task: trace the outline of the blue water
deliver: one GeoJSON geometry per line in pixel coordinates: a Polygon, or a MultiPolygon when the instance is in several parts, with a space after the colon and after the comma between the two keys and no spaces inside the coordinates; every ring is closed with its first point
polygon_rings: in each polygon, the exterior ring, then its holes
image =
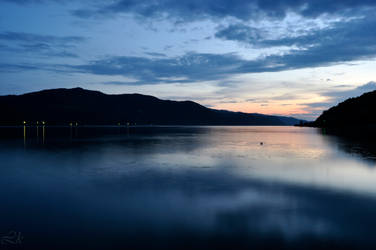
{"type": "Polygon", "coordinates": [[[324,134],[319,129],[290,127],[141,127],[137,128],[113,127],[59,127],[14,127],[0,129],[0,239],[12,231],[19,232],[23,238],[14,244],[0,242],[0,248],[45,249],[375,249],[374,228],[376,224],[376,158],[369,146],[340,137],[324,134]]]}

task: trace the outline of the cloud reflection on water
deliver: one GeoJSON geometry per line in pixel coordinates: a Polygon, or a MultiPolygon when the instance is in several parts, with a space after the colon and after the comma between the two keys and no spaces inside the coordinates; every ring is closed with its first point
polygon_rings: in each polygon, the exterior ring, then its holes
{"type": "Polygon", "coordinates": [[[47,249],[52,246],[64,248],[73,243],[81,248],[88,247],[101,248],[109,244],[115,248],[179,248],[204,249],[216,247],[257,248],[261,246],[272,249],[284,247],[291,248],[334,249],[332,248],[375,246],[372,233],[376,219],[374,212],[376,208],[374,172],[363,159],[346,153],[314,129],[257,127],[187,127],[183,128],[152,128],[135,131],[114,140],[105,135],[99,140],[83,136],[67,143],[47,137],[45,145],[31,142],[25,148],[17,143],[1,143],[0,157],[4,163],[0,169],[0,193],[5,205],[0,207],[0,214],[4,215],[0,229],[15,228],[29,238],[29,245],[47,249]]]}

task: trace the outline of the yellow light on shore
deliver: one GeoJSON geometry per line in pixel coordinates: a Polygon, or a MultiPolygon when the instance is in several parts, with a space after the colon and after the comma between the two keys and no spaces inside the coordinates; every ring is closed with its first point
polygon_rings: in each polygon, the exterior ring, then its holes
{"type": "Polygon", "coordinates": [[[23,124],[26,125],[26,121],[23,121],[23,124]]]}
{"type": "Polygon", "coordinates": [[[42,124],[45,125],[46,124],[45,121],[42,121],[42,124]]]}

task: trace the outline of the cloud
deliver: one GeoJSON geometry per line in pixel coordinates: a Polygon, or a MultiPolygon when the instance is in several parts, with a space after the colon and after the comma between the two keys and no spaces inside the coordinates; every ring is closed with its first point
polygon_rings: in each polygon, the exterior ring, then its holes
{"type": "MultiPolygon", "coordinates": [[[[349,98],[357,97],[367,92],[376,90],[376,82],[369,82],[369,83],[353,88],[345,90],[341,90],[336,88],[341,88],[341,86],[336,86],[332,87],[336,90],[327,91],[321,92],[321,96],[325,97],[329,100],[322,102],[309,103],[301,104],[304,106],[303,110],[309,113],[307,118],[312,117],[309,119],[314,120],[317,116],[321,115],[323,110],[326,110],[349,98]]],[[[348,87],[347,85],[343,85],[343,87],[348,87]]]]}
{"type": "MultiPolygon", "coordinates": [[[[68,2],[72,2],[75,0],[0,0],[0,3],[5,2],[9,3],[22,5],[31,4],[37,4],[54,3],[61,3],[63,4],[68,2]]],[[[77,0],[83,2],[88,1],[86,0],[77,0]]]]}
{"type": "MultiPolygon", "coordinates": [[[[135,14],[142,17],[173,18],[189,21],[206,18],[221,18],[232,17],[241,20],[249,20],[255,15],[279,17],[283,17],[289,12],[295,12],[303,16],[312,17],[327,13],[338,13],[346,17],[348,9],[365,16],[345,22],[338,22],[327,28],[312,30],[297,36],[293,36],[288,32],[281,37],[273,39],[267,36],[265,29],[250,26],[245,22],[234,22],[226,27],[222,27],[216,32],[215,37],[225,40],[235,41],[258,48],[271,48],[288,47],[288,52],[274,54],[247,61],[240,58],[226,54],[221,55],[189,53],[179,58],[168,58],[163,54],[146,52],[152,59],[148,58],[124,56],[95,61],[76,67],[78,71],[87,71],[94,74],[110,75],[115,74],[133,74],[143,81],[157,82],[159,77],[183,77],[192,81],[216,79],[233,74],[245,73],[274,72],[296,69],[326,66],[358,60],[373,59],[376,55],[376,47],[373,42],[376,38],[376,20],[373,13],[376,7],[376,2],[367,0],[357,1],[348,0],[334,1],[318,0],[314,2],[306,0],[278,0],[272,1],[262,0],[209,0],[205,1],[191,0],[174,1],[170,0],[139,1],[131,0],[95,1],[91,4],[81,0],[81,5],[86,7],[75,12],[78,16],[109,15],[124,13],[135,14]],[[204,63],[205,60],[219,64],[218,70],[204,63]],[[184,60],[187,62],[199,59],[199,66],[184,64],[184,60]],[[208,68],[206,75],[200,67],[208,68]],[[365,7],[372,8],[365,11],[365,7]],[[138,69],[142,74],[135,72],[138,69]]],[[[86,38],[76,36],[61,37],[12,32],[0,33],[0,41],[6,41],[8,48],[2,48],[2,51],[24,52],[29,51],[49,56],[74,57],[78,56],[68,49],[81,42],[86,38]]],[[[17,3],[29,3],[42,1],[22,0],[17,3]]],[[[65,2],[70,0],[53,1],[65,2]]]]}
{"type": "Polygon", "coordinates": [[[71,66],[72,65],[65,65],[65,69],[80,73],[89,73],[99,75],[119,75],[138,79],[140,84],[167,83],[180,83],[215,80],[226,78],[229,74],[241,73],[242,68],[247,61],[243,60],[237,56],[232,54],[208,54],[191,52],[179,57],[167,58],[155,57],[157,58],[137,57],[119,56],[106,59],[93,61],[88,64],[71,66]]]}
{"type": "MultiPolygon", "coordinates": [[[[248,73],[275,72],[305,68],[326,66],[355,60],[370,59],[376,57],[376,47],[373,42],[376,38],[376,30],[368,27],[376,27],[376,18],[370,18],[354,20],[349,23],[337,24],[329,29],[317,31],[315,33],[293,38],[291,37],[272,40],[263,39],[261,33],[252,30],[251,41],[245,33],[249,30],[242,26],[229,26],[227,31],[222,30],[217,33],[224,37],[247,43],[254,43],[258,46],[271,46],[290,45],[301,46],[303,49],[293,49],[289,53],[280,55],[276,54],[249,60],[244,59],[234,54],[217,54],[189,52],[181,56],[169,57],[162,53],[145,52],[147,57],[121,56],[115,56],[92,61],[78,65],[53,65],[41,68],[54,69],[59,72],[76,73],[86,73],[98,75],[120,75],[137,79],[139,84],[172,83],[185,83],[203,81],[220,80],[226,83],[231,75],[248,73]]],[[[27,33],[5,32],[0,34],[0,41],[7,42],[6,46],[0,46],[0,51],[9,51],[13,50],[21,52],[32,51],[45,55],[74,57],[75,55],[68,50],[85,41],[85,37],[73,36],[62,37],[39,35],[27,33]]],[[[30,69],[29,65],[25,65],[25,69],[30,69]]],[[[19,65],[15,68],[22,69],[19,65]]]]}
{"type": "Polygon", "coordinates": [[[277,96],[271,97],[270,100],[276,100],[280,101],[280,100],[284,101],[289,100],[298,99],[299,97],[299,95],[295,94],[291,94],[291,93],[289,94],[285,94],[277,96]]]}
{"type": "Polygon", "coordinates": [[[325,14],[342,14],[349,11],[354,12],[355,9],[362,9],[376,6],[375,0],[317,0],[313,1],[309,0],[234,0],[230,1],[226,0],[207,0],[203,1],[195,0],[182,0],[178,1],[172,0],[113,0],[111,1],[97,0],[0,0],[0,3],[4,2],[24,5],[30,4],[60,3],[64,4],[68,2],[75,3],[81,3],[84,7],[76,10],[72,13],[79,17],[86,18],[100,15],[103,16],[111,16],[119,14],[134,14],[141,17],[148,18],[154,18],[167,17],[182,21],[186,21],[201,20],[205,18],[224,18],[229,17],[236,18],[240,20],[249,20],[253,18],[264,17],[281,18],[285,17],[288,12],[293,12],[306,17],[316,17],[325,14]]]}
{"type": "Polygon", "coordinates": [[[125,85],[129,86],[138,85],[138,82],[136,81],[105,81],[107,82],[103,82],[100,84],[109,85],[125,85]]]}
{"type": "Polygon", "coordinates": [[[252,44],[258,44],[256,43],[264,38],[263,32],[261,29],[248,26],[241,23],[237,23],[239,24],[232,24],[226,27],[219,30],[215,35],[216,38],[221,38],[219,39],[238,41],[245,43],[252,44]]]}
{"type": "Polygon", "coordinates": [[[2,2],[7,2],[17,4],[22,4],[35,3],[39,3],[43,1],[39,0],[0,0],[0,4],[2,2]]]}
{"type": "Polygon", "coordinates": [[[60,36],[44,35],[28,33],[16,32],[3,32],[1,33],[0,34],[0,40],[14,41],[21,42],[38,42],[51,43],[63,45],[74,43],[81,42],[85,40],[85,38],[80,36],[60,36]]]}
{"type": "MultiPolygon", "coordinates": [[[[332,57],[328,50],[326,54],[314,56],[312,52],[308,52],[279,56],[275,55],[253,60],[246,60],[232,53],[226,54],[216,54],[189,52],[181,56],[173,57],[149,57],[117,56],[109,57],[78,65],[72,65],[68,64],[62,65],[52,65],[48,66],[44,65],[41,69],[54,70],[67,73],[78,73],[111,76],[121,76],[130,77],[137,80],[137,84],[178,83],[191,83],[203,81],[222,81],[226,86],[226,82],[231,85],[230,77],[238,74],[266,72],[275,72],[293,69],[327,65],[335,62],[336,57],[332,57]]],[[[281,96],[282,100],[289,99],[291,96],[281,96]]],[[[345,55],[339,55],[342,59],[345,55]]]]}
{"type": "Polygon", "coordinates": [[[267,103],[269,102],[269,98],[250,98],[245,100],[246,102],[257,103],[267,103]]]}
{"type": "Polygon", "coordinates": [[[298,94],[294,94],[290,93],[289,94],[285,94],[273,96],[267,96],[255,98],[250,98],[245,100],[246,102],[257,103],[268,103],[271,101],[281,101],[292,100],[301,98],[298,94]]]}
{"type": "Polygon", "coordinates": [[[79,43],[86,41],[86,38],[79,36],[60,36],[44,35],[28,33],[16,32],[2,32],[0,35],[0,41],[6,44],[0,47],[0,52],[20,53],[24,54],[29,53],[37,54],[50,57],[77,57],[77,55],[69,51],[74,48],[79,43]]]}
{"type": "Polygon", "coordinates": [[[39,70],[40,68],[40,67],[32,65],[16,64],[12,64],[0,63],[0,72],[3,73],[14,73],[31,70],[39,70]]]}
{"type": "Polygon", "coordinates": [[[336,103],[337,104],[349,98],[361,96],[364,93],[376,90],[376,82],[370,82],[368,83],[360,86],[353,89],[345,90],[331,91],[327,91],[322,94],[324,96],[329,97],[332,101],[332,103],[336,103]]]}
{"type": "Polygon", "coordinates": [[[317,102],[315,103],[307,103],[303,104],[303,105],[313,109],[321,108],[320,109],[331,107],[334,104],[331,102],[317,102]]]}
{"type": "Polygon", "coordinates": [[[216,54],[189,52],[182,56],[167,58],[153,57],[155,58],[143,57],[121,56],[110,57],[106,59],[92,61],[87,64],[77,65],[62,65],[67,71],[71,71],[77,73],[88,73],[98,75],[107,75],[111,76],[116,75],[131,77],[139,80],[139,84],[168,83],[183,83],[219,80],[226,82],[231,75],[247,73],[269,72],[273,72],[285,70],[295,67],[301,67],[297,65],[276,64],[274,59],[278,58],[274,56],[253,60],[246,60],[232,53],[226,54],[216,54]]]}
{"type": "Polygon", "coordinates": [[[163,53],[153,52],[145,52],[145,54],[153,57],[166,57],[167,55],[163,53]]]}
{"type": "MultiPolygon", "coordinates": [[[[376,30],[369,27],[376,27],[376,17],[367,11],[365,17],[351,20],[346,22],[337,22],[328,28],[312,30],[299,36],[292,36],[288,33],[282,37],[271,39],[264,30],[237,22],[219,29],[215,36],[222,39],[236,41],[259,48],[273,48],[283,46],[291,47],[289,51],[283,54],[274,54],[266,56],[261,56],[252,60],[247,60],[235,54],[220,54],[189,52],[180,56],[170,57],[162,53],[146,52],[144,57],[124,56],[114,56],[87,62],[80,65],[57,65],[43,66],[39,69],[55,70],[59,72],[92,74],[97,75],[119,75],[136,79],[138,84],[175,83],[192,83],[202,81],[216,81],[220,80],[226,84],[230,84],[230,77],[234,75],[248,73],[275,72],[297,69],[327,66],[359,60],[376,58],[376,47],[373,43],[376,39],[376,30]]],[[[1,32],[0,41],[6,44],[0,44],[0,52],[33,53],[45,56],[58,57],[76,57],[72,50],[80,43],[84,42],[87,38],[79,36],[56,36],[14,32],[1,32]]],[[[24,65],[16,64],[15,68],[35,69],[34,65],[24,65]]],[[[130,6],[138,6],[138,2],[129,2],[130,6]]],[[[155,5],[161,1],[153,1],[155,5]]],[[[210,1],[203,5],[211,5],[210,1]]],[[[119,4],[125,1],[115,1],[119,4]]]]}
{"type": "Polygon", "coordinates": [[[240,101],[234,100],[221,100],[223,101],[219,101],[219,103],[230,104],[228,103],[232,104],[241,102],[240,101]]]}
{"type": "Polygon", "coordinates": [[[356,8],[374,7],[376,4],[375,0],[363,0],[359,1],[347,0],[332,0],[334,1],[320,0],[313,1],[305,0],[234,0],[230,1],[226,0],[207,0],[203,1],[195,0],[182,0],[178,1],[172,0],[156,0],[152,1],[146,0],[116,0],[108,2],[104,1],[95,8],[78,9],[72,13],[79,17],[86,18],[96,16],[111,16],[119,14],[134,14],[141,17],[148,18],[172,18],[181,21],[186,21],[201,20],[207,18],[223,18],[230,17],[242,20],[248,20],[260,17],[284,18],[288,12],[294,12],[300,15],[310,17],[316,17],[325,14],[343,13],[350,10],[352,11],[356,8]]]}
{"type": "Polygon", "coordinates": [[[376,27],[376,18],[372,17],[359,19],[346,23],[338,23],[333,27],[297,37],[287,37],[274,40],[263,39],[261,33],[253,29],[247,29],[243,26],[229,26],[227,31],[223,30],[219,31],[216,35],[263,47],[286,46],[300,47],[283,54],[276,54],[257,58],[253,60],[245,60],[234,54],[215,54],[190,52],[180,57],[165,58],[119,57],[115,57],[104,60],[94,61],[86,65],[76,66],[78,71],[104,75],[131,75],[139,79],[143,82],[160,82],[159,78],[176,77],[184,77],[186,80],[180,82],[226,79],[230,75],[246,73],[275,72],[297,69],[327,66],[359,60],[372,59],[376,57],[376,47],[373,43],[376,39],[376,30],[369,27],[376,27]]]}
{"type": "Polygon", "coordinates": [[[284,46],[291,48],[291,50],[283,55],[274,55],[266,57],[264,61],[264,65],[268,62],[272,65],[277,65],[269,71],[277,71],[310,67],[324,66],[357,60],[372,59],[376,56],[376,47],[374,43],[376,39],[376,30],[371,28],[376,26],[376,18],[372,15],[368,15],[367,17],[346,22],[339,22],[329,28],[316,30],[310,33],[295,37],[291,37],[287,36],[276,39],[268,39],[263,36],[261,31],[243,24],[234,24],[221,29],[216,33],[216,37],[227,40],[237,41],[258,48],[270,48],[284,46]]]}

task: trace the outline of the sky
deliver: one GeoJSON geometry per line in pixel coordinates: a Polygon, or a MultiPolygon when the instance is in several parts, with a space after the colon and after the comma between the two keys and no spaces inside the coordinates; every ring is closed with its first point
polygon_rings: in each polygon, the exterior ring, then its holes
{"type": "Polygon", "coordinates": [[[81,87],[111,94],[136,93],[152,95],[162,99],[191,100],[212,108],[244,112],[292,116],[312,121],[326,109],[350,97],[358,96],[365,92],[376,90],[376,1],[372,0],[173,0],[0,0],[0,95],[19,94],[44,89],[81,87]]]}

